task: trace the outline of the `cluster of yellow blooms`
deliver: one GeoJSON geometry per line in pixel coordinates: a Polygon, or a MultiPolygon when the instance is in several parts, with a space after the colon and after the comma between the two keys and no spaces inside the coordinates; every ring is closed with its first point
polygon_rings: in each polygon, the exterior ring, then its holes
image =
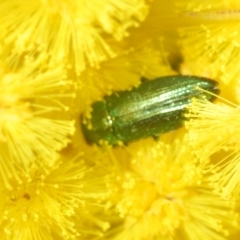
{"type": "Polygon", "coordinates": [[[236,0],[100,0],[0,0],[0,186],[0,240],[66,240],[70,239],[95,240],[233,240],[240,237],[239,201],[240,197],[240,72],[240,2],[236,0]],[[87,145],[80,127],[81,115],[87,113],[92,103],[115,91],[129,89],[139,85],[142,77],[149,79],[176,74],[184,74],[208,77],[218,82],[221,93],[213,103],[206,100],[193,99],[192,104],[188,106],[187,120],[183,128],[161,135],[157,141],[151,138],[140,140],[123,147],[87,145]]]}

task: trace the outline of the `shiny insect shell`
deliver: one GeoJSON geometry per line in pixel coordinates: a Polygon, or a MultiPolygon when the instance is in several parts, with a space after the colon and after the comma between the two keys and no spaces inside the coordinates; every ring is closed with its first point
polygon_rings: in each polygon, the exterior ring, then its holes
{"type": "Polygon", "coordinates": [[[196,88],[197,86],[215,94],[219,93],[216,81],[206,78],[194,76],[188,76],[179,75],[175,76],[167,76],[148,81],[144,81],[136,88],[134,88],[130,91],[124,91],[116,92],[109,96],[104,97],[103,101],[97,101],[92,104],[91,118],[82,117],[82,129],[85,137],[88,143],[93,143],[100,144],[107,143],[114,146],[122,143],[126,144],[133,141],[151,136],[157,137],[160,134],[174,130],[182,126],[184,121],[184,114],[186,107],[191,101],[193,97],[205,96],[208,100],[213,100],[214,96],[208,93],[202,91],[196,88]]]}

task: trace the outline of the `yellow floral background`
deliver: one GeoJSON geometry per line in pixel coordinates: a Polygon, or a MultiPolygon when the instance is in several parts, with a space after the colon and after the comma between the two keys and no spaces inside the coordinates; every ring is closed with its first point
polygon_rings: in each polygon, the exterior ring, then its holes
{"type": "Polygon", "coordinates": [[[240,191],[240,66],[240,2],[236,0],[98,0],[0,0],[0,209],[0,240],[66,240],[70,239],[93,240],[234,240],[240,237],[239,201],[240,191]],[[194,99],[188,107],[187,120],[182,128],[161,135],[157,141],[152,138],[142,139],[121,147],[89,145],[84,138],[81,128],[82,117],[91,117],[91,104],[114,92],[139,86],[141,78],[152,79],[162,76],[177,74],[203,76],[217,81],[221,92],[214,102],[194,99]]]}

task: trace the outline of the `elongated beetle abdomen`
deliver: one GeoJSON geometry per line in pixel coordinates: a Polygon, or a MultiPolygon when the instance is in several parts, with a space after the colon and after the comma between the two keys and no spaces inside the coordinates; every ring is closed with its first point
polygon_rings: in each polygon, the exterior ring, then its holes
{"type": "Polygon", "coordinates": [[[210,94],[206,93],[196,88],[197,86],[218,95],[217,81],[201,77],[191,76],[180,76],[170,76],[162,77],[152,80],[143,82],[136,88],[134,88],[130,91],[125,91],[117,92],[105,97],[103,101],[99,101],[92,104],[91,118],[86,120],[82,123],[82,127],[86,140],[90,143],[95,143],[99,144],[106,141],[111,145],[116,145],[120,143],[128,143],[135,140],[152,136],[158,136],[159,134],[174,130],[182,126],[184,119],[184,114],[186,107],[191,101],[192,97],[204,96],[209,100],[215,98],[210,94]]]}

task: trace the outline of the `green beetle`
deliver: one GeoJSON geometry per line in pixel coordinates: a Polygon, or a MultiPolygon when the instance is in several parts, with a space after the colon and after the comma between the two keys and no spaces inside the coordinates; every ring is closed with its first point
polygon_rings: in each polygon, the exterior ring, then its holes
{"type": "Polygon", "coordinates": [[[194,76],[188,76],[179,75],[175,76],[167,76],[148,81],[144,81],[136,88],[134,88],[130,91],[124,91],[116,92],[109,96],[107,96],[101,101],[93,102],[92,107],[91,118],[82,121],[82,129],[88,143],[93,143],[100,144],[107,143],[114,146],[122,144],[126,144],[133,141],[151,136],[155,137],[162,133],[168,132],[176,129],[182,126],[185,119],[184,114],[186,107],[191,101],[193,97],[205,96],[208,100],[213,100],[214,96],[195,88],[198,87],[216,94],[220,93],[216,81],[206,78],[194,76]]]}

